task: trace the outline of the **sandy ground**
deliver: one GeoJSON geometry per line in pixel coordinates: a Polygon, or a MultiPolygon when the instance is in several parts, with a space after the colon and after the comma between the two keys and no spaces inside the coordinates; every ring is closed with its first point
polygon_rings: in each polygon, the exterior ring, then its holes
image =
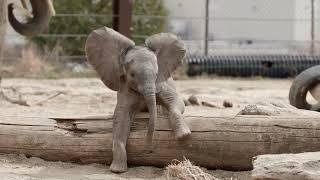
{"type": "MultiPolygon", "coordinates": [[[[9,79],[4,79],[2,83],[2,87],[5,93],[12,98],[17,99],[19,95],[30,104],[30,107],[15,105],[0,99],[1,115],[8,116],[43,117],[87,116],[103,115],[112,113],[116,103],[116,92],[109,90],[97,79],[73,79],[51,80],[9,79]],[[51,96],[56,96],[40,105],[37,103],[46,99],[51,96]]],[[[218,116],[234,116],[241,111],[245,105],[254,104],[264,108],[278,116],[298,116],[311,117],[318,116],[319,118],[320,113],[308,111],[299,110],[289,105],[288,96],[291,80],[249,79],[200,79],[196,80],[177,81],[177,88],[183,97],[187,98],[191,95],[195,95],[199,97],[200,101],[205,101],[216,105],[219,108],[213,108],[201,106],[187,106],[185,114],[213,112],[218,116]],[[233,103],[233,108],[223,108],[222,104],[225,99],[233,103]]],[[[54,162],[46,162],[37,158],[25,158],[24,156],[10,155],[0,155],[0,179],[165,179],[165,170],[152,167],[131,167],[127,173],[119,175],[112,174],[105,165],[92,164],[90,165],[80,165],[68,163],[54,162]]],[[[241,172],[213,171],[208,172],[221,179],[248,179],[250,176],[250,172],[241,172]]]]}
{"type": "MultiPolygon", "coordinates": [[[[7,180],[38,180],[42,179],[51,180],[126,180],[124,179],[137,180],[147,179],[154,180],[167,180],[165,170],[160,168],[140,166],[141,167],[130,167],[128,172],[120,174],[115,174],[110,171],[108,166],[99,164],[80,165],[76,164],[59,162],[50,162],[37,158],[29,158],[29,159],[22,155],[0,155],[0,179],[7,180]]],[[[233,172],[218,170],[210,170],[206,171],[217,178],[222,179],[234,179],[245,180],[250,179],[250,172],[233,172]]]]}

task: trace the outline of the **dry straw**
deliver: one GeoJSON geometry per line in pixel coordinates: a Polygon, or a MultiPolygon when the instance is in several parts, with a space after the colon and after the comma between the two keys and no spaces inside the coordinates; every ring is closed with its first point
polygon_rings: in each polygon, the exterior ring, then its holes
{"type": "Polygon", "coordinates": [[[188,159],[184,158],[184,160],[182,161],[174,160],[172,164],[171,164],[166,167],[166,171],[167,179],[170,180],[176,179],[183,180],[218,180],[218,179],[211,175],[205,172],[198,166],[193,165],[188,159]]]}

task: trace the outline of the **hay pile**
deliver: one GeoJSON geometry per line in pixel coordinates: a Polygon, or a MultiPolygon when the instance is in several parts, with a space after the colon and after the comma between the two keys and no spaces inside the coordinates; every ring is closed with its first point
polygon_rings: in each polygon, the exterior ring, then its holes
{"type": "Polygon", "coordinates": [[[218,179],[211,175],[205,172],[198,166],[193,165],[188,159],[184,158],[184,160],[182,161],[175,160],[174,162],[166,167],[166,171],[167,179],[169,180],[174,179],[187,180],[218,180],[218,179]]]}

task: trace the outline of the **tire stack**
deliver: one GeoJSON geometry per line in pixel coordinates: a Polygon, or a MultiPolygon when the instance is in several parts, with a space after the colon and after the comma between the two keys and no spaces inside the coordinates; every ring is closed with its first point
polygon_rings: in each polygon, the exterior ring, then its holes
{"type": "Polygon", "coordinates": [[[281,55],[221,55],[203,56],[191,55],[186,57],[186,61],[188,65],[187,75],[191,76],[195,76],[205,74],[213,74],[223,76],[234,76],[241,77],[260,76],[265,77],[280,78],[293,77],[297,75],[304,70],[310,67],[320,64],[320,56],[296,55],[285,55],[279,54],[281,55]]]}
{"type": "Polygon", "coordinates": [[[306,96],[307,98],[307,93],[315,86],[320,84],[320,65],[316,66],[314,66],[305,70],[298,75],[294,80],[292,83],[289,94],[289,100],[290,104],[300,109],[305,109],[309,110],[320,111],[320,101],[316,104],[309,104],[307,101],[306,96]]]}

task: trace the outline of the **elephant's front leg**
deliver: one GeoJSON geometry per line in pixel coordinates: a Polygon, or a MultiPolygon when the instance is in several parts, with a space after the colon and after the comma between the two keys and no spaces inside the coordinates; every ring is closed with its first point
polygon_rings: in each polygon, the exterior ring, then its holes
{"type": "Polygon", "coordinates": [[[184,120],[183,114],[185,107],[183,100],[178,94],[174,88],[168,84],[167,83],[163,83],[160,88],[160,91],[157,96],[160,101],[161,104],[168,110],[170,123],[173,130],[177,139],[183,139],[187,137],[191,134],[191,132],[188,126],[184,120]]]}
{"type": "MultiPolygon", "coordinates": [[[[170,106],[170,104],[167,108],[169,112],[169,117],[172,129],[173,129],[175,134],[175,138],[180,140],[183,139],[184,139],[190,135],[191,133],[190,129],[184,120],[184,118],[182,114],[184,110],[181,110],[181,108],[175,106],[178,104],[183,104],[183,100],[181,98],[182,103],[181,103],[179,98],[176,99],[179,99],[174,101],[173,100],[174,104],[170,106]],[[177,102],[178,101],[180,102],[177,102]]],[[[179,106],[181,105],[177,105],[179,106]]],[[[184,107],[184,104],[183,105],[184,107]]]]}
{"type": "Polygon", "coordinates": [[[110,169],[113,172],[119,173],[127,171],[127,158],[126,145],[130,132],[130,121],[134,118],[135,112],[133,106],[138,103],[138,98],[130,95],[118,93],[118,100],[114,115],[113,128],[113,149],[112,147],[113,155],[113,160],[110,169]]]}

